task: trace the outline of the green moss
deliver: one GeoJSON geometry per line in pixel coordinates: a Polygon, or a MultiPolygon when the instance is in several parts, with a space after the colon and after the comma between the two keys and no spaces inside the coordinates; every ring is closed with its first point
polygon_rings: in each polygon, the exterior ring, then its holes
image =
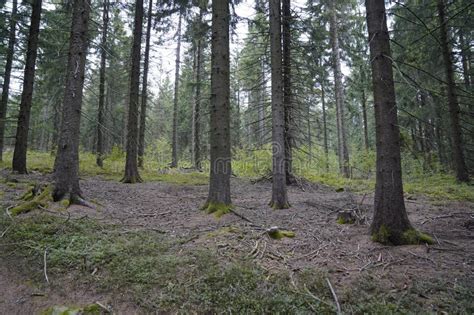
{"type": "Polygon", "coordinates": [[[402,234],[402,242],[405,244],[409,245],[430,244],[434,244],[434,242],[433,238],[426,234],[418,231],[414,229],[409,229],[402,234]]]}
{"type": "Polygon", "coordinates": [[[211,232],[207,233],[207,237],[210,238],[216,237],[221,235],[225,235],[231,233],[240,233],[241,231],[239,228],[231,226],[226,226],[228,227],[223,227],[211,232]]]}
{"type": "Polygon", "coordinates": [[[293,238],[295,237],[295,233],[291,231],[283,230],[281,230],[277,228],[272,228],[267,231],[267,234],[273,239],[279,240],[286,237],[287,238],[293,238]]]}
{"type": "Polygon", "coordinates": [[[47,207],[50,201],[52,201],[51,190],[51,186],[45,186],[40,194],[34,197],[33,197],[33,189],[22,197],[22,199],[25,199],[25,196],[29,198],[28,201],[22,203],[14,207],[10,211],[11,215],[15,216],[20,214],[29,212],[40,207],[47,207]],[[28,195],[31,194],[31,196],[28,195]]]}
{"type": "Polygon", "coordinates": [[[92,304],[84,307],[68,306],[52,306],[42,312],[41,311],[41,315],[97,315],[101,314],[101,308],[96,304],[92,304]]]}
{"type": "Polygon", "coordinates": [[[390,238],[391,234],[388,228],[384,225],[382,225],[379,229],[379,230],[371,234],[372,241],[384,244],[390,244],[390,238]]]}
{"type": "Polygon", "coordinates": [[[68,199],[64,199],[60,201],[60,205],[64,207],[65,208],[69,207],[70,203],[70,200],[68,199]]]}
{"type": "Polygon", "coordinates": [[[232,210],[233,206],[228,204],[208,202],[200,209],[205,211],[209,214],[214,214],[215,218],[219,218],[228,213],[232,210]]]}

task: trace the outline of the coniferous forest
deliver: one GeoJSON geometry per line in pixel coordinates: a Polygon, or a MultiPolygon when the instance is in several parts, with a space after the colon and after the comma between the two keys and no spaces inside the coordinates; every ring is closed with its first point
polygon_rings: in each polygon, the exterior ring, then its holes
{"type": "Polygon", "coordinates": [[[0,2],[0,73],[2,88],[0,103],[0,314],[389,314],[474,314],[474,61],[474,2],[467,0],[267,0],[5,0],[0,2]]]}

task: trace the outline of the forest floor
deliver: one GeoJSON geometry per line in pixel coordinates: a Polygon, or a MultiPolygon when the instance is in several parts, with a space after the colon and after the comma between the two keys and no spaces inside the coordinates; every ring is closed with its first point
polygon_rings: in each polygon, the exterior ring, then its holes
{"type": "MultiPolygon", "coordinates": [[[[149,182],[132,185],[96,177],[83,177],[81,185],[85,197],[96,205],[94,209],[75,205],[66,208],[60,203],[51,203],[46,207],[12,217],[3,210],[0,216],[0,314],[27,314],[72,309],[93,313],[131,314],[156,312],[179,313],[335,313],[340,306],[342,313],[456,313],[473,314],[474,308],[474,203],[466,201],[434,200],[421,195],[407,197],[406,204],[409,217],[415,228],[434,237],[435,244],[391,247],[372,242],[368,233],[368,221],[372,213],[373,194],[355,194],[314,183],[289,188],[290,210],[273,210],[267,206],[271,196],[271,182],[253,183],[246,179],[232,178],[232,189],[234,211],[218,219],[200,210],[207,196],[207,184],[197,181],[192,185],[181,185],[164,182],[149,182]],[[354,224],[337,224],[337,213],[342,210],[355,211],[362,220],[354,224]],[[272,226],[295,232],[295,238],[271,239],[265,231],[272,226]]],[[[0,199],[4,209],[11,209],[33,182],[48,182],[50,176],[36,173],[25,176],[10,174],[4,169],[0,186],[0,199]]],[[[196,176],[191,173],[182,176],[196,176]]]]}

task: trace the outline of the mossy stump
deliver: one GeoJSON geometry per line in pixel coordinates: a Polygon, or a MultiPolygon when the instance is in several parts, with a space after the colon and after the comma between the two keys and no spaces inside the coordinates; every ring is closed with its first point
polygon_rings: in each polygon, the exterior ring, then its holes
{"type": "Polygon", "coordinates": [[[382,244],[389,245],[417,245],[426,244],[430,245],[434,243],[434,241],[432,237],[424,233],[420,232],[415,229],[411,228],[407,230],[403,231],[393,231],[384,225],[382,225],[377,232],[372,233],[371,237],[373,241],[378,242],[382,244]]]}

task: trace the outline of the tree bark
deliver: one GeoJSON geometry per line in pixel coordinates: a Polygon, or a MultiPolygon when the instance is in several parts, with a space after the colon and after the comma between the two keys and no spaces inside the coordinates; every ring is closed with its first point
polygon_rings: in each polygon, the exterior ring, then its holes
{"type": "Polygon", "coordinates": [[[13,171],[23,174],[27,173],[26,159],[27,153],[28,137],[32,99],[35,74],[35,67],[37,54],[40,20],[41,18],[42,0],[33,1],[32,7],[31,22],[29,30],[27,51],[21,99],[17,125],[16,138],[12,167],[13,171]]]}
{"type": "Polygon", "coordinates": [[[133,42],[131,54],[130,90],[128,113],[127,142],[126,145],[126,157],[125,174],[121,181],[124,183],[136,183],[142,181],[138,171],[137,158],[138,123],[138,112],[139,94],[140,72],[141,42],[142,33],[143,15],[143,0],[136,0],[133,37],[133,42]]]}
{"type": "Polygon", "coordinates": [[[172,139],[172,161],[169,167],[176,168],[178,165],[178,145],[177,141],[178,141],[177,137],[178,121],[177,122],[178,116],[178,106],[179,84],[180,58],[181,42],[181,33],[182,17],[180,12],[177,33],[177,43],[176,54],[175,77],[174,93],[173,108],[173,116],[172,139]]]}
{"type": "Polygon", "coordinates": [[[469,182],[469,177],[464,158],[463,148],[463,144],[459,119],[460,109],[456,92],[456,85],[454,77],[454,73],[453,62],[451,57],[452,53],[448,40],[448,31],[446,23],[444,0],[437,0],[438,14],[439,17],[440,33],[444,64],[446,73],[447,91],[448,105],[450,117],[451,125],[452,149],[452,157],[455,165],[456,177],[459,182],[469,182]]]}
{"type": "Polygon", "coordinates": [[[377,156],[376,165],[376,181],[374,211],[374,215],[370,230],[374,240],[395,245],[405,243],[403,233],[412,228],[404,204],[401,166],[400,145],[400,139],[393,76],[389,34],[387,28],[387,24],[384,0],[366,0],[367,21],[369,37],[373,87],[376,130],[376,152],[377,156]]]}
{"type": "Polygon", "coordinates": [[[102,28],[101,51],[101,55],[99,79],[99,99],[98,114],[97,137],[97,150],[96,163],[98,167],[103,167],[104,150],[103,131],[103,127],[105,122],[104,115],[105,88],[106,55],[107,51],[106,52],[108,25],[109,18],[108,15],[108,9],[109,5],[108,0],[103,0],[103,19],[102,28]]]}
{"type": "Polygon", "coordinates": [[[269,0],[270,24],[270,43],[271,65],[271,85],[272,93],[271,97],[272,109],[272,147],[273,151],[272,168],[272,198],[269,205],[275,209],[280,209],[289,208],[286,185],[285,148],[285,110],[283,102],[284,97],[282,71],[282,53],[281,30],[281,0],[269,0]]]}
{"type": "Polygon", "coordinates": [[[230,63],[229,40],[229,28],[230,18],[229,5],[228,1],[212,0],[212,14],[211,83],[210,118],[210,178],[209,193],[207,201],[204,207],[208,212],[226,213],[231,205],[230,185],[231,167],[230,117],[230,63]]]}
{"type": "Polygon", "coordinates": [[[368,151],[369,151],[369,143],[368,130],[367,111],[367,100],[364,87],[362,87],[361,94],[361,98],[363,119],[363,123],[364,131],[363,129],[364,135],[364,142],[365,150],[368,151]]]}
{"type": "Polygon", "coordinates": [[[291,0],[282,0],[282,31],[283,53],[283,92],[284,90],[283,98],[285,121],[285,164],[286,182],[288,186],[294,183],[294,177],[292,167],[293,134],[293,113],[292,92],[291,69],[291,31],[290,27],[291,19],[291,0]]]}
{"type": "Polygon", "coordinates": [[[331,38],[330,38],[332,49],[332,60],[334,76],[335,95],[336,107],[338,142],[338,152],[340,171],[344,177],[350,177],[349,160],[349,155],[347,147],[344,117],[344,95],[342,81],[342,76],[340,60],[339,42],[338,33],[336,5],[334,1],[331,1],[330,31],[331,38]]]}
{"type": "Polygon", "coordinates": [[[87,37],[88,25],[90,10],[90,0],[78,0],[74,2],[68,59],[65,90],[62,111],[62,119],[59,134],[58,150],[55,161],[55,165],[53,199],[57,201],[67,197],[71,203],[83,203],[79,183],[79,157],[80,123],[86,58],[88,42],[87,37]]]}
{"type": "Polygon", "coordinates": [[[193,112],[192,119],[193,123],[192,130],[192,147],[193,165],[195,169],[200,170],[202,169],[201,163],[200,140],[200,125],[201,85],[202,59],[202,43],[201,39],[197,39],[196,56],[196,77],[195,96],[193,112]]]}
{"type": "Polygon", "coordinates": [[[138,140],[138,167],[143,168],[143,160],[145,148],[145,141],[146,119],[146,115],[148,94],[147,90],[148,84],[149,56],[152,19],[152,12],[153,0],[149,0],[148,11],[148,17],[146,35],[146,39],[144,61],[143,75],[141,104],[140,115],[139,137],[138,140]]]}
{"type": "Polygon", "coordinates": [[[17,0],[13,0],[12,9],[9,26],[9,35],[8,48],[5,67],[3,85],[2,90],[2,94],[0,102],[0,161],[4,161],[3,160],[4,138],[6,114],[7,113],[9,94],[10,82],[12,66],[14,52],[14,48],[16,37],[17,8],[17,0]]]}
{"type": "Polygon", "coordinates": [[[322,104],[323,124],[324,145],[324,147],[326,170],[329,171],[329,151],[328,142],[327,121],[326,109],[325,92],[325,87],[323,83],[322,82],[320,83],[321,87],[321,100],[322,104]]]}
{"type": "Polygon", "coordinates": [[[466,47],[466,43],[463,30],[459,30],[459,36],[461,55],[462,66],[464,83],[467,90],[469,90],[472,83],[470,74],[471,70],[470,60],[469,56],[470,52],[470,46],[466,47]]]}

